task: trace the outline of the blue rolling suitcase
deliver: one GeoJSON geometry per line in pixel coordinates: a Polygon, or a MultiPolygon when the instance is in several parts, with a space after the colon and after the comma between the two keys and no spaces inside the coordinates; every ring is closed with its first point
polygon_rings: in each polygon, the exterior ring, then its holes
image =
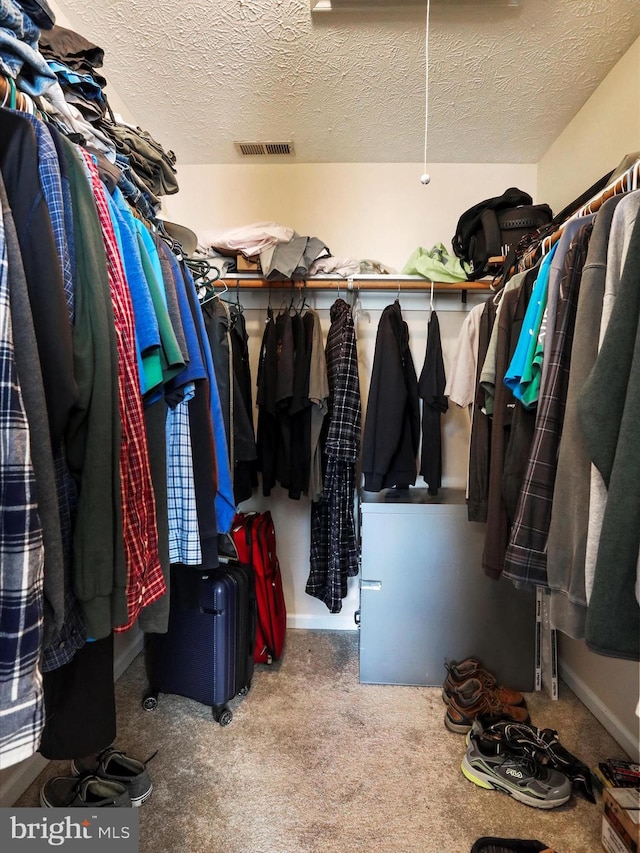
{"type": "Polygon", "coordinates": [[[226,704],[238,694],[246,694],[250,687],[254,669],[253,654],[256,621],[255,582],[253,570],[229,558],[220,569],[197,573],[189,578],[192,592],[196,599],[186,606],[177,594],[176,571],[193,572],[189,567],[172,567],[171,604],[167,634],[153,634],[148,645],[148,670],[151,689],[143,701],[145,710],[156,709],[159,693],[171,693],[185,696],[212,707],[214,718],[223,726],[231,722],[232,712],[226,704]]]}

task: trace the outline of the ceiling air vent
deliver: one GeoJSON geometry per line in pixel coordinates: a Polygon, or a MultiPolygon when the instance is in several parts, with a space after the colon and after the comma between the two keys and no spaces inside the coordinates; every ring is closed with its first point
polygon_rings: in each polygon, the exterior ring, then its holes
{"type": "Polygon", "coordinates": [[[294,154],[294,147],[291,141],[285,142],[234,142],[236,149],[242,156],[257,156],[280,155],[290,156],[294,154]]]}

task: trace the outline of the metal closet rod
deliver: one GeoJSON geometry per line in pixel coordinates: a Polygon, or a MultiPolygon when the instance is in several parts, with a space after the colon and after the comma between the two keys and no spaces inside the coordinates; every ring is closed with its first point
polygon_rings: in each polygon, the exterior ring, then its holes
{"type": "MultiPolygon", "coordinates": [[[[293,287],[301,290],[305,288],[319,290],[362,291],[366,290],[381,291],[413,291],[430,292],[432,286],[430,281],[419,276],[403,275],[362,275],[344,278],[328,275],[319,275],[293,280],[273,280],[265,279],[257,273],[240,272],[227,274],[224,279],[230,288],[237,287],[244,289],[289,289],[293,287]]],[[[476,291],[491,292],[490,280],[453,283],[441,282],[433,282],[433,291],[460,293],[462,302],[466,302],[467,291],[476,291]]]]}

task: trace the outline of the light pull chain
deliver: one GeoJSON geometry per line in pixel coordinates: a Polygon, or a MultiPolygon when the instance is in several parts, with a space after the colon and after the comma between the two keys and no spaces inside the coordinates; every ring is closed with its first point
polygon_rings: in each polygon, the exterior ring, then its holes
{"type": "Polygon", "coordinates": [[[426,15],[425,40],[425,115],[424,138],[424,170],[420,180],[423,185],[428,185],[431,180],[431,176],[427,172],[427,154],[428,132],[429,89],[429,39],[430,17],[430,0],[427,0],[426,15]]]}

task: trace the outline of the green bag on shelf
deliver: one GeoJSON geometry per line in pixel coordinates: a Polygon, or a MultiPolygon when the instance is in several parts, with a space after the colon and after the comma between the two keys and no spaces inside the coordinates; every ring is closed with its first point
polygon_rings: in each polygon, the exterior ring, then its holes
{"type": "Polygon", "coordinates": [[[400,274],[407,275],[418,275],[435,282],[456,283],[467,281],[467,276],[459,259],[449,253],[442,243],[438,243],[428,250],[421,247],[417,248],[412,254],[400,274]]]}

